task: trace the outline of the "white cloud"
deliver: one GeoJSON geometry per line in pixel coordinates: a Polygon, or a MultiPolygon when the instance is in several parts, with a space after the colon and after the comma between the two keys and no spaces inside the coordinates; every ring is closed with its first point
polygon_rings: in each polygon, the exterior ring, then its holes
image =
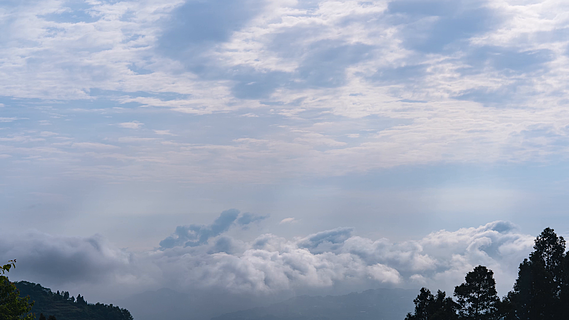
{"type": "Polygon", "coordinates": [[[0,117],[0,123],[7,123],[12,122],[18,120],[18,118],[14,117],[0,117]]]}
{"type": "Polygon", "coordinates": [[[133,122],[128,122],[120,123],[119,126],[123,128],[132,129],[138,129],[142,126],[144,125],[144,124],[137,121],[131,121],[133,122]]]}
{"type": "Polygon", "coordinates": [[[152,130],[156,133],[155,134],[160,135],[164,135],[177,136],[169,131],[171,130],[152,130]]]}
{"type": "Polygon", "coordinates": [[[44,131],[40,132],[40,135],[44,137],[50,137],[59,135],[58,133],[47,131],[44,131]]]}
{"type": "Polygon", "coordinates": [[[242,114],[241,117],[245,117],[254,118],[260,117],[259,116],[253,113],[245,113],[247,114],[242,114]]]}
{"type": "MultiPolygon", "coordinates": [[[[437,289],[451,290],[463,281],[464,275],[478,264],[486,265],[495,272],[501,295],[510,290],[517,273],[517,266],[532,249],[533,237],[518,233],[509,222],[497,221],[475,228],[465,228],[454,231],[441,230],[418,240],[393,243],[386,239],[374,240],[350,235],[351,230],[346,228],[326,231],[298,239],[288,240],[268,233],[248,243],[227,237],[222,229],[220,234],[208,233],[212,238],[195,246],[175,246],[155,251],[133,253],[115,248],[99,236],[88,238],[60,237],[34,232],[23,235],[4,235],[0,245],[0,258],[18,258],[18,277],[26,276],[33,281],[71,285],[75,282],[106,285],[124,293],[153,288],[170,287],[176,290],[214,289],[232,293],[246,293],[250,294],[296,292],[345,288],[364,290],[385,284],[407,287],[423,285],[437,289]]],[[[208,232],[203,225],[200,230],[208,232]]]]}
{"type": "MultiPolygon", "coordinates": [[[[58,21],[58,13],[71,13],[64,2],[22,3],[10,8],[13,19],[5,22],[8,33],[0,40],[9,45],[0,50],[0,95],[14,98],[37,98],[57,109],[60,102],[106,99],[121,103],[124,110],[144,115],[144,107],[161,114],[175,112],[220,119],[227,113],[237,121],[281,121],[287,124],[258,125],[246,136],[231,131],[226,143],[210,143],[209,137],[176,132],[182,144],[189,141],[201,155],[194,157],[180,147],[164,150],[153,143],[125,151],[152,157],[164,151],[169,152],[169,165],[148,168],[148,178],[181,169],[185,176],[198,177],[204,170],[208,179],[248,179],[255,182],[281,178],[262,170],[278,162],[283,176],[341,175],[397,166],[442,163],[542,162],[568,155],[569,135],[565,127],[569,117],[561,92],[567,91],[567,41],[560,32],[568,22],[564,16],[549,17],[550,12],[562,12],[566,5],[558,0],[535,4],[508,1],[463,3],[420,20],[426,26],[418,32],[414,23],[391,23],[394,14],[414,20],[412,9],[406,1],[318,1],[311,4],[293,1],[273,1],[254,8],[243,8],[250,16],[228,17],[239,21],[234,24],[228,23],[224,39],[213,39],[216,45],[197,48],[203,61],[190,61],[182,40],[172,42],[182,47],[164,45],[164,35],[168,33],[167,21],[180,10],[182,1],[158,1],[91,3],[89,11],[95,19],[68,22],[58,21]],[[488,28],[479,27],[475,22],[456,18],[462,12],[470,12],[470,5],[484,10],[488,28]],[[443,30],[465,30],[461,38],[437,38],[437,23],[452,23],[443,30]],[[316,116],[327,118],[336,127],[325,132],[311,125],[316,116]],[[416,47],[422,39],[432,40],[424,43],[448,43],[445,50],[421,52],[430,48],[416,47]],[[265,142],[247,145],[242,138],[265,142]],[[209,72],[193,67],[197,63],[209,72]]],[[[112,123],[126,129],[152,128],[155,120],[151,118],[143,122],[112,123]]],[[[157,135],[173,135],[169,130],[153,130],[157,135]]],[[[3,117],[0,122],[16,121],[14,117],[3,117]]],[[[90,112],[110,112],[99,106],[90,112]]],[[[56,120],[40,120],[42,126],[56,120]]],[[[450,4],[441,1],[441,9],[450,4]]],[[[181,35],[193,30],[179,30],[181,35]]]]}
{"type": "Polygon", "coordinates": [[[297,223],[300,221],[294,218],[290,217],[291,218],[285,218],[281,220],[279,224],[290,224],[297,223]]]}
{"type": "Polygon", "coordinates": [[[100,143],[90,142],[76,142],[72,144],[72,147],[76,148],[89,149],[115,149],[119,148],[119,147],[112,145],[100,143]]]}

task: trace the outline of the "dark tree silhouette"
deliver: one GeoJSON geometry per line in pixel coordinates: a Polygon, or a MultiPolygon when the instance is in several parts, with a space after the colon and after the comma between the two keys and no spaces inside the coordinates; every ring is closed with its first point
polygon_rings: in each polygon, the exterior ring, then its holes
{"type": "Polygon", "coordinates": [[[458,311],[458,319],[472,320],[554,320],[569,319],[569,253],[565,253],[566,243],[563,237],[557,236],[552,228],[547,228],[535,239],[534,250],[519,266],[518,276],[513,289],[501,302],[497,295],[492,271],[483,266],[479,266],[467,274],[464,283],[456,287],[454,294],[457,302],[453,308],[448,307],[453,301],[441,304],[440,302],[450,298],[439,298],[432,295],[428,289],[423,288],[415,300],[415,313],[407,315],[406,320],[429,320],[436,319],[435,314],[449,316],[448,310],[458,311]]]}
{"type": "MultiPolygon", "coordinates": [[[[132,316],[128,310],[120,308],[116,306],[98,303],[94,304],[89,304],[82,295],[78,294],[75,300],[70,297],[66,300],[63,299],[66,291],[60,291],[60,294],[52,292],[49,288],[45,288],[38,284],[32,283],[24,281],[14,283],[19,289],[21,295],[26,295],[31,297],[35,302],[32,310],[37,314],[43,313],[48,320],[55,320],[55,318],[69,320],[133,320],[132,316]]],[[[1,315],[0,313],[0,320],[4,320],[1,315]]]]}
{"type": "Polygon", "coordinates": [[[418,296],[413,301],[415,305],[415,309],[413,314],[411,313],[407,314],[405,320],[453,320],[457,319],[456,310],[457,306],[450,297],[446,297],[446,293],[439,290],[435,297],[427,288],[422,288],[418,296]]]}
{"type": "Polygon", "coordinates": [[[84,297],[83,297],[79,294],[78,294],[76,302],[79,304],[86,305],[87,303],[84,299],[84,297]]]}
{"type": "Polygon", "coordinates": [[[555,234],[554,230],[550,228],[546,228],[535,240],[534,251],[530,254],[529,259],[525,259],[520,265],[517,279],[513,291],[509,293],[508,298],[512,305],[512,310],[508,317],[509,319],[528,320],[538,319],[541,320],[550,320],[563,319],[567,311],[561,299],[566,299],[567,291],[563,290],[566,286],[563,266],[566,259],[565,254],[565,240],[555,234]]]}
{"type": "Polygon", "coordinates": [[[479,265],[466,275],[464,283],[455,288],[454,295],[457,299],[459,319],[472,320],[495,320],[499,319],[499,312],[498,308],[500,304],[500,300],[495,287],[495,281],[493,277],[493,272],[484,266],[479,265]]]}

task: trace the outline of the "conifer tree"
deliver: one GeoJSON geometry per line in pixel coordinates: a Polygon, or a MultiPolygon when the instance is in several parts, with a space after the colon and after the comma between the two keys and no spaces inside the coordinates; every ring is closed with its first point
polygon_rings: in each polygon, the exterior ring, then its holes
{"type": "Polygon", "coordinates": [[[500,302],[495,286],[495,281],[493,277],[493,272],[484,266],[479,265],[466,275],[464,283],[456,287],[454,294],[457,299],[459,318],[467,320],[495,320],[499,319],[499,314],[498,309],[500,302]]]}
{"type": "Polygon", "coordinates": [[[405,320],[457,320],[456,309],[456,305],[451,297],[446,297],[446,293],[439,290],[435,296],[426,288],[422,288],[418,296],[413,301],[415,305],[415,309],[413,314],[411,313],[407,314],[405,320]]]}
{"type": "Polygon", "coordinates": [[[546,228],[535,240],[534,251],[530,254],[529,259],[524,259],[519,268],[518,277],[514,286],[514,290],[508,295],[513,307],[511,319],[530,320],[536,319],[543,320],[552,320],[563,319],[563,316],[566,312],[562,299],[566,299],[566,290],[561,290],[566,287],[564,274],[565,254],[565,240],[555,234],[554,230],[550,228],[546,228]]]}

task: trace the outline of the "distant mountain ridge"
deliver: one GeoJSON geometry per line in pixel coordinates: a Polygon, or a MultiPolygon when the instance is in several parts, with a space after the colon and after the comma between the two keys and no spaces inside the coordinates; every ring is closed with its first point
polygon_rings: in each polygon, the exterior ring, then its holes
{"type": "Polygon", "coordinates": [[[21,297],[30,296],[30,300],[34,302],[32,311],[38,319],[41,312],[46,317],[50,315],[55,316],[57,320],[133,320],[132,316],[128,310],[115,306],[98,303],[94,304],[88,304],[80,294],[77,298],[70,296],[68,292],[59,292],[55,293],[39,284],[23,281],[14,283],[20,292],[21,297]]]}
{"type": "Polygon", "coordinates": [[[413,310],[413,300],[416,295],[416,290],[394,289],[377,289],[369,290],[359,293],[352,293],[340,296],[300,296],[268,306],[233,312],[212,318],[212,320],[347,320],[403,320],[407,313],[413,310]]]}

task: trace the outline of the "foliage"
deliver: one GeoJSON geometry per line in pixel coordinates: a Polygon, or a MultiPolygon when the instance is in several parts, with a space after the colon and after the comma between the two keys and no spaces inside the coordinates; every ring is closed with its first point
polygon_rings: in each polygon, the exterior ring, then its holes
{"type": "Polygon", "coordinates": [[[484,266],[479,265],[466,275],[464,283],[456,287],[454,294],[457,299],[459,307],[458,312],[461,319],[483,320],[493,320],[499,318],[498,310],[498,306],[500,302],[495,286],[495,281],[493,277],[493,272],[484,266]]]}
{"type": "Polygon", "coordinates": [[[428,289],[422,288],[414,302],[415,306],[414,314],[408,313],[406,320],[420,320],[453,319],[451,309],[459,319],[472,320],[546,320],[569,319],[569,263],[569,254],[565,252],[566,244],[563,237],[557,236],[552,228],[546,228],[535,240],[534,251],[520,265],[517,279],[513,289],[501,301],[497,294],[492,271],[483,266],[479,266],[467,274],[464,283],[456,287],[454,294],[457,302],[452,301],[441,303],[445,299],[444,292],[439,291],[436,297],[432,295],[428,289]],[[442,313],[447,318],[439,318],[442,313]],[[452,302],[455,306],[450,308],[452,302]]]}
{"type": "Polygon", "coordinates": [[[24,281],[15,283],[22,295],[29,295],[35,302],[32,310],[36,313],[40,313],[52,315],[46,320],[56,320],[50,317],[56,318],[59,320],[133,320],[132,316],[128,310],[119,308],[118,306],[108,305],[99,303],[93,304],[88,303],[80,294],[75,297],[71,296],[68,291],[62,292],[53,292],[49,289],[37,284],[24,281]]]}
{"type": "Polygon", "coordinates": [[[4,265],[0,268],[1,273],[0,278],[0,320],[32,320],[36,317],[30,313],[33,303],[29,303],[29,297],[20,297],[20,293],[14,284],[9,281],[8,277],[3,274],[10,271],[10,269],[15,268],[15,260],[11,260],[8,264],[4,265]]]}
{"type": "Polygon", "coordinates": [[[565,240],[555,234],[554,229],[547,228],[535,239],[534,251],[530,254],[529,259],[525,259],[520,265],[517,279],[513,291],[509,294],[508,298],[512,305],[512,309],[507,318],[511,319],[522,320],[541,319],[545,320],[561,319],[566,317],[567,289],[566,275],[569,271],[565,251],[565,240]]]}
{"type": "Polygon", "coordinates": [[[404,320],[450,320],[457,319],[456,311],[457,305],[450,297],[446,297],[446,293],[439,290],[435,297],[427,288],[422,288],[418,296],[414,299],[415,309],[414,314],[409,313],[404,320]]]}

